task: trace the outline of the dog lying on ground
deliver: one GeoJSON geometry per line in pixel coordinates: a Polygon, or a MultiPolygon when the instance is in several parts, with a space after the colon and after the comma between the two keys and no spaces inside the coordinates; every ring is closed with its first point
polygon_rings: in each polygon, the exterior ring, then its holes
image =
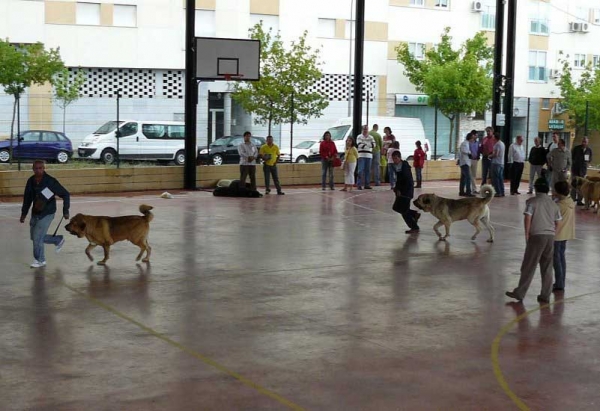
{"type": "Polygon", "coordinates": [[[477,232],[470,238],[474,241],[481,231],[480,222],[487,228],[490,234],[489,242],[493,242],[495,231],[490,221],[490,211],[488,205],[496,193],[491,185],[484,185],[481,189],[481,193],[482,197],[478,197],[458,199],[451,199],[440,197],[435,194],[422,194],[412,203],[418,208],[426,212],[429,212],[439,220],[433,228],[440,240],[445,241],[450,235],[450,227],[453,222],[461,220],[468,220],[475,228],[477,232]],[[445,226],[445,236],[437,229],[443,225],[445,226]]]}
{"type": "Polygon", "coordinates": [[[119,241],[127,240],[140,248],[140,251],[136,258],[136,262],[140,260],[145,251],[146,255],[142,262],[148,262],[151,254],[151,248],[148,242],[149,224],[153,219],[153,215],[150,210],[154,207],[142,204],[139,209],[143,216],[132,215],[115,217],[101,216],[95,216],[80,214],[75,215],[65,227],[69,233],[80,238],[86,237],[89,242],[85,252],[89,259],[93,262],[93,257],[89,252],[99,245],[104,249],[104,259],[96,263],[103,266],[109,258],[110,246],[119,241]]]}

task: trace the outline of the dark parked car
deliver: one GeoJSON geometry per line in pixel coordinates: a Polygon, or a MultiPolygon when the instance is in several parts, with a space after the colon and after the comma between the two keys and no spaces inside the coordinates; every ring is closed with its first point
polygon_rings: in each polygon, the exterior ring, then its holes
{"type": "MultiPolygon", "coordinates": [[[[73,152],[72,143],[63,133],[54,131],[42,130],[29,130],[21,132],[18,138],[13,139],[12,143],[13,149],[13,159],[41,159],[66,164],[72,156],[73,152]]],[[[10,161],[10,140],[0,141],[0,163],[6,163],[10,161]]]]}
{"type": "MultiPolygon", "coordinates": [[[[215,140],[207,149],[206,147],[199,150],[198,157],[198,162],[204,164],[219,165],[229,163],[239,163],[238,147],[243,141],[243,136],[225,136],[215,140]]],[[[250,141],[259,149],[263,144],[267,144],[265,138],[252,136],[250,141]]]]}

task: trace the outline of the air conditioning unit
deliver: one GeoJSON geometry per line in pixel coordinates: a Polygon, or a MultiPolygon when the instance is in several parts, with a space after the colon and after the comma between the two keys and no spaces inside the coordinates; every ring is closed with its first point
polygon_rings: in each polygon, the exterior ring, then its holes
{"type": "Polygon", "coordinates": [[[474,12],[482,12],[483,10],[483,3],[480,1],[474,1],[472,4],[472,9],[470,9],[474,12]]]}
{"type": "Polygon", "coordinates": [[[574,32],[580,32],[581,30],[582,23],[576,22],[570,22],[569,25],[569,31],[574,32]]]}
{"type": "Polygon", "coordinates": [[[585,33],[589,32],[589,23],[581,23],[581,29],[580,31],[585,33]]]}

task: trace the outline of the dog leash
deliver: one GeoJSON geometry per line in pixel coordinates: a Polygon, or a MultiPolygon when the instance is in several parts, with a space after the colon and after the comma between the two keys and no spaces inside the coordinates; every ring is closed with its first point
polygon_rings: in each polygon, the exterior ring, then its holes
{"type": "Polygon", "coordinates": [[[60,226],[64,218],[64,216],[61,216],[61,218],[59,222],[53,235],[53,237],[55,237],[60,226]]]}

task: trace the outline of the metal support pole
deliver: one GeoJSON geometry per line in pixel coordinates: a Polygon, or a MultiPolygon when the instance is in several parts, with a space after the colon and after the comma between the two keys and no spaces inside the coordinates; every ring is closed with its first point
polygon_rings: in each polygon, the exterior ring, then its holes
{"type": "Polygon", "coordinates": [[[366,94],[366,101],[365,99],[366,107],[366,124],[368,125],[370,124],[369,120],[370,98],[370,91],[367,91],[366,94]]]}
{"type": "Polygon", "coordinates": [[[291,119],[290,126],[290,164],[293,160],[292,156],[293,142],[293,136],[294,116],[294,91],[292,91],[291,96],[291,103],[290,108],[291,106],[290,119],[291,119]]]}
{"type": "Polygon", "coordinates": [[[353,31],[352,28],[353,14],[354,0],[351,0],[350,15],[349,39],[349,50],[348,73],[348,117],[350,117],[352,112],[351,110],[352,104],[352,83],[353,85],[352,76],[352,35],[353,31]]]}
{"type": "Polygon", "coordinates": [[[530,123],[530,117],[531,103],[531,99],[532,98],[528,97],[527,110],[527,116],[526,135],[526,146],[525,148],[526,156],[528,152],[529,154],[529,143],[530,123]]]}
{"type": "Polygon", "coordinates": [[[433,159],[437,159],[438,128],[438,98],[436,95],[434,105],[434,155],[433,159]]]}
{"type": "Polygon", "coordinates": [[[120,128],[120,94],[121,90],[119,88],[116,93],[116,125],[115,136],[117,144],[116,161],[117,168],[120,168],[120,139],[121,135],[120,128]]]}
{"type": "Polygon", "coordinates": [[[496,0],[496,13],[494,62],[493,73],[493,87],[492,110],[492,126],[496,132],[498,129],[496,119],[497,115],[501,110],[501,93],[500,88],[501,82],[503,54],[504,26],[504,0],[496,0]]]}
{"type": "MultiPolygon", "coordinates": [[[[20,137],[21,139],[20,132],[20,94],[21,93],[17,94],[17,144],[19,155],[20,155],[20,137]]],[[[19,172],[21,169],[21,163],[20,156],[19,156],[17,160],[18,168],[19,172]]]]}
{"type": "Polygon", "coordinates": [[[353,130],[352,137],[356,136],[361,131],[362,115],[363,62],[364,54],[364,34],[365,12],[365,0],[356,0],[356,19],[355,26],[356,30],[355,37],[355,53],[354,76],[354,93],[353,100],[354,104],[353,111],[353,130]]]}
{"type": "Polygon", "coordinates": [[[196,189],[196,158],[197,154],[196,137],[196,114],[198,89],[196,80],[195,59],[195,8],[196,4],[195,0],[186,0],[185,62],[185,153],[184,176],[184,188],[192,190],[196,189]]]}
{"type": "Polygon", "coordinates": [[[514,89],[515,67],[516,34],[517,6],[517,0],[508,0],[508,7],[507,32],[506,72],[506,78],[505,101],[504,110],[505,114],[504,141],[507,150],[505,150],[505,161],[508,157],[508,148],[512,142],[512,128],[514,105],[514,89]]]}

